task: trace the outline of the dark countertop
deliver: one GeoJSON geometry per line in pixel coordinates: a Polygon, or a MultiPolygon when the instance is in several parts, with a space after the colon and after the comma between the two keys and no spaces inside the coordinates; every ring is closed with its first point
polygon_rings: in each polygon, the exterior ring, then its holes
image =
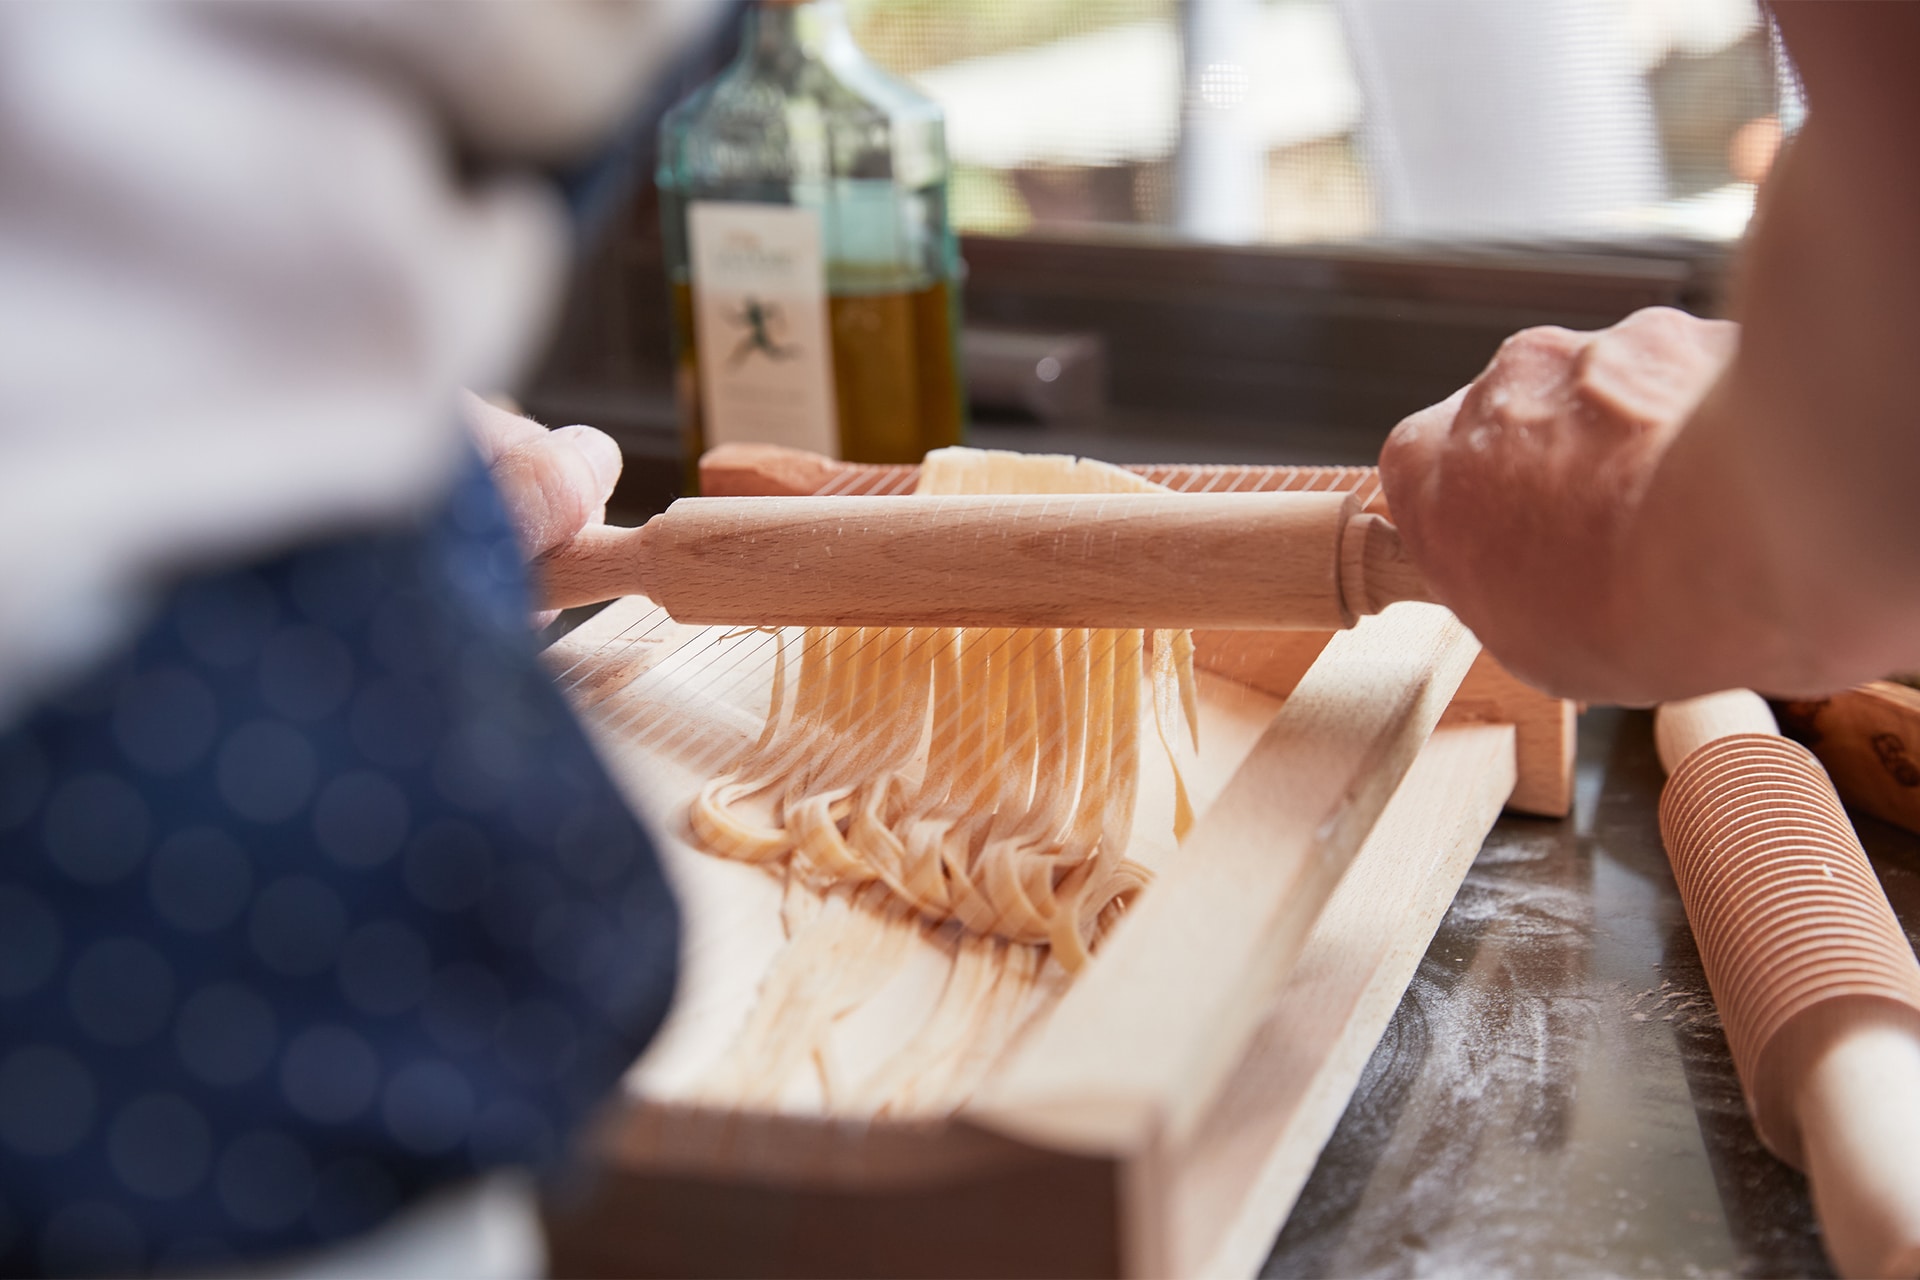
{"type": "MultiPolygon", "coordinates": [[[[1658,832],[1656,806],[1662,778],[1647,713],[1598,709],[1581,718],[1575,814],[1562,822],[1506,817],[1495,826],[1422,963],[1261,1273],[1269,1277],[1454,1275],[1829,1276],[1803,1178],[1763,1150],[1754,1134],[1658,832]]],[[[1911,939],[1920,925],[1920,838],[1857,814],[1855,824],[1911,939]]]]}

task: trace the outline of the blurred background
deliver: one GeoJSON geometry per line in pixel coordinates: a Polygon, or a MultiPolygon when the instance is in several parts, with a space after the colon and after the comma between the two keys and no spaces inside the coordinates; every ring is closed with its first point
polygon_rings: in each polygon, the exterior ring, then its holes
{"type": "MultiPolygon", "coordinates": [[[[966,263],[963,343],[973,444],[1086,453],[1115,460],[1370,462],[1394,422],[1470,380],[1508,332],[1535,323],[1594,328],[1656,303],[1711,314],[1720,308],[1729,253],[1750,218],[1756,186],[1801,113],[1792,74],[1755,0],[1159,0],[845,0],[855,37],[872,58],[943,105],[953,166],[952,209],[966,263]]],[[[633,194],[577,271],[565,319],[526,400],[547,423],[586,421],[614,432],[629,457],[619,514],[636,519],[671,498],[678,472],[668,312],[651,157],[642,146],[633,194]]],[[[727,23],[679,72],[688,89],[709,77],[738,46],[737,23],[727,23]]]]}

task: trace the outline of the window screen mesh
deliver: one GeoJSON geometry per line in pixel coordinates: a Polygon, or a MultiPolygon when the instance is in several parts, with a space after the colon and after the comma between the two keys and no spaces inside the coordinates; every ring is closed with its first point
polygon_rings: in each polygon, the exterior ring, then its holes
{"type": "Polygon", "coordinates": [[[1592,238],[1672,233],[1721,240],[1739,235],[1793,100],[1768,27],[1751,0],[1010,0],[846,0],[856,36],[869,54],[940,100],[947,110],[956,217],[962,231],[997,234],[1066,227],[1156,228],[1220,241],[1293,243],[1370,238],[1592,238]]]}

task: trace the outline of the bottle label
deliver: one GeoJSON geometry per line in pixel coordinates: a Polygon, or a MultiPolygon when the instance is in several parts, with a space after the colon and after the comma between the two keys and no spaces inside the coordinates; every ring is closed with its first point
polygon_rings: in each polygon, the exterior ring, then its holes
{"type": "Polygon", "coordinates": [[[731,442],[772,443],[838,457],[839,448],[820,219],[816,210],[784,205],[696,201],[688,209],[689,254],[704,427],[708,445],[731,442]]]}

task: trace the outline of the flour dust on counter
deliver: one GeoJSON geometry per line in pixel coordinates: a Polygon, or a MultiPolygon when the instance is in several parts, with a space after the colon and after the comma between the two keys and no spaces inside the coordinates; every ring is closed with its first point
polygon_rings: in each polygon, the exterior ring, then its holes
{"type": "MultiPolygon", "coordinates": [[[[1646,715],[1603,709],[1588,712],[1581,725],[1577,819],[1555,823],[1508,816],[1496,825],[1434,941],[1261,1273],[1266,1276],[1829,1275],[1802,1178],[1759,1147],[1660,842],[1653,806],[1661,778],[1646,715]]],[[[1920,841],[1888,829],[1897,844],[1920,850],[1920,841]]],[[[1920,900],[1920,875],[1908,895],[1920,900]]]]}

